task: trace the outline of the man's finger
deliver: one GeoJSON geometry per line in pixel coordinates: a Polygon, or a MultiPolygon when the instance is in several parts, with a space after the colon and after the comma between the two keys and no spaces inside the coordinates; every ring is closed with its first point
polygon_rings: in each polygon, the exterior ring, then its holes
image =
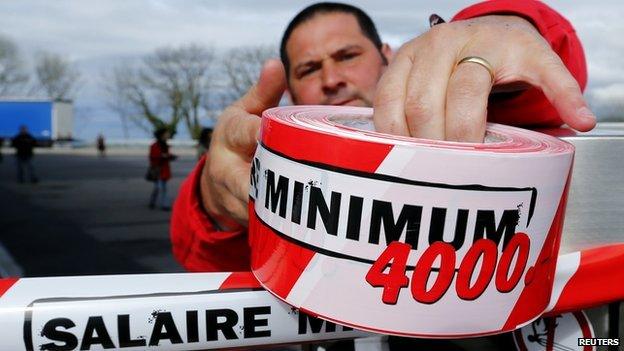
{"type": "Polygon", "coordinates": [[[487,69],[475,63],[466,62],[458,65],[449,80],[446,101],[446,140],[452,141],[471,142],[483,142],[486,126],[488,97],[491,90],[491,76],[487,69]]]}
{"type": "Polygon", "coordinates": [[[237,198],[228,193],[221,197],[221,204],[223,213],[226,220],[220,220],[225,223],[220,223],[221,226],[225,225],[225,228],[231,228],[235,226],[229,221],[233,220],[237,223],[246,227],[248,226],[248,212],[247,201],[243,202],[237,198]]]}
{"type": "Polygon", "coordinates": [[[224,127],[224,135],[227,147],[231,150],[243,155],[251,157],[256,148],[257,138],[261,123],[261,119],[257,115],[245,113],[239,110],[235,110],[236,114],[232,115],[227,121],[224,127]]]}
{"type": "Polygon", "coordinates": [[[251,167],[250,163],[242,163],[237,165],[235,170],[233,170],[232,175],[232,183],[228,187],[232,192],[235,197],[245,204],[247,204],[249,197],[250,177],[251,167]]]}
{"type": "Polygon", "coordinates": [[[580,131],[589,131],[596,125],[596,117],[590,110],[583,96],[580,88],[577,82],[558,57],[551,59],[555,61],[551,64],[543,65],[540,73],[537,79],[540,87],[548,99],[555,108],[564,122],[571,127],[580,131]]]}
{"type": "Polygon", "coordinates": [[[283,64],[278,59],[269,59],[264,64],[259,78],[257,82],[236,104],[242,108],[247,112],[258,116],[266,109],[277,106],[286,88],[286,77],[283,64]]]}
{"type": "MultiPolygon", "coordinates": [[[[247,205],[249,197],[250,178],[250,171],[251,167],[250,163],[245,163],[241,162],[232,166],[228,179],[225,179],[225,185],[228,191],[240,204],[233,208],[227,209],[231,212],[237,212],[239,218],[241,212],[247,212],[247,205]]],[[[246,217],[244,214],[242,217],[246,217]]]]}
{"type": "Polygon", "coordinates": [[[378,83],[374,100],[373,109],[373,120],[375,125],[375,129],[379,132],[405,136],[409,136],[409,130],[405,118],[404,103],[406,95],[406,91],[407,77],[411,69],[412,63],[407,55],[399,53],[390,65],[386,70],[378,83]]]}
{"type": "Polygon", "coordinates": [[[454,67],[455,59],[454,55],[429,48],[422,48],[417,51],[417,55],[413,59],[413,65],[408,79],[405,106],[405,115],[411,137],[445,140],[445,110],[446,94],[449,78],[454,67]]]}

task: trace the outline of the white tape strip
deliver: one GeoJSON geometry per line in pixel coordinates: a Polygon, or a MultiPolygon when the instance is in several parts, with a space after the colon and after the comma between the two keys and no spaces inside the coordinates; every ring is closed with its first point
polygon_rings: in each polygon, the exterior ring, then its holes
{"type": "MultiPolygon", "coordinates": [[[[368,334],[310,317],[281,302],[266,291],[258,288],[257,283],[228,285],[228,279],[242,275],[239,273],[215,273],[211,274],[165,274],[43,278],[23,278],[14,283],[6,279],[0,282],[8,290],[0,299],[0,350],[92,350],[111,349],[134,350],[202,350],[277,344],[357,337],[368,334]]],[[[250,274],[246,273],[249,282],[254,282],[250,274]]]]}

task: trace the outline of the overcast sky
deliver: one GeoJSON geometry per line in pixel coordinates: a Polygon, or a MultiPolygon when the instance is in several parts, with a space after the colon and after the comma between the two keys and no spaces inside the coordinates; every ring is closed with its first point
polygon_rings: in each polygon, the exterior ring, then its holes
{"type": "MultiPolygon", "coordinates": [[[[100,131],[105,131],[112,137],[122,136],[118,117],[106,108],[98,82],[102,72],[114,66],[120,59],[139,57],[161,46],[175,46],[192,42],[212,46],[219,49],[258,44],[277,45],[283,30],[292,16],[312,1],[265,0],[261,1],[242,0],[178,1],[137,0],[129,1],[31,1],[0,1],[0,34],[15,40],[26,59],[41,50],[51,51],[67,56],[79,66],[82,72],[83,81],[80,93],[76,96],[76,133],[85,138],[92,138],[100,131]]],[[[624,106],[624,0],[558,0],[546,2],[561,13],[573,23],[584,45],[589,69],[589,86],[586,93],[598,115],[609,114],[615,101],[624,106]]],[[[395,47],[426,30],[428,15],[435,12],[447,19],[474,1],[399,1],[389,0],[381,1],[348,1],[361,7],[375,20],[383,40],[395,47]]],[[[142,136],[140,132],[134,131],[132,136],[142,136]]]]}

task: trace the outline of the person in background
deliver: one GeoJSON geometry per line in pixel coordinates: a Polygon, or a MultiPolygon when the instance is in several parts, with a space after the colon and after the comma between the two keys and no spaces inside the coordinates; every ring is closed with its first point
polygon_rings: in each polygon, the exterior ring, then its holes
{"type": "Polygon", "coordinates": [[[96,140],[96,146],[100,157],[105,157],[106,155],[106,150],[105,139],[102,133],[99,133],[96,140]]]}
{"type": "Polygon", "coordinates": [[[12,145],[16,150],[17,179],[19,183],[23,183],[25,180],[25,170],[28,174],[28,176],[31,183],[36,183],[38,182],[32,162],[33,154],[34,156],[33,150],[36,144],[36,140],[28,131],[27,126],[21,126],[19,132],[12,140],[12,145]]]}
{"type": "Polygon", "coordinates": [[[198,160],[202,158],[204,154],[208,151],[212,135],[213,129],[214,128],[204,127],[206,128],[202,128],[198,141],[197,150],[197,158],[198,160]]]}
{"type": "Polygon", "coordinates": [[[167,182],[171,177],[171,171],[170,162],[176,159],[177,157],[169,152],[169,146],[167,141],[171,136],[169,130],[165,128],[159,128],[154,132],[155,142],[151,144],[149,156],[150,164],[150,169],[154,171],[155,174],[154,187],[150,197],[149,208],[153,209],[157,207],[165,211],[170,211],[170,206],[167,196],[167,182]]]}

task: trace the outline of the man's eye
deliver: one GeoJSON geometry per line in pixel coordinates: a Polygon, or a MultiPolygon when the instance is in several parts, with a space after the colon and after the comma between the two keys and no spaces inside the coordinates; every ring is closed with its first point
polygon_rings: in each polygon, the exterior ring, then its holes
{"type": "Polygon", "coordinates": [[[316,71],[317,69],[317,67],[308,67],[310,68],[303,69],[299,72],[299,76],[300,78],[308,75],[316,71]]]}
{"type": "Polygon", "coordinates": [[[352,59],[360,55],[359,54],[354,52],[352,53],[346,53],[340,57],[340,61],[344,61],[352,59]]]}

